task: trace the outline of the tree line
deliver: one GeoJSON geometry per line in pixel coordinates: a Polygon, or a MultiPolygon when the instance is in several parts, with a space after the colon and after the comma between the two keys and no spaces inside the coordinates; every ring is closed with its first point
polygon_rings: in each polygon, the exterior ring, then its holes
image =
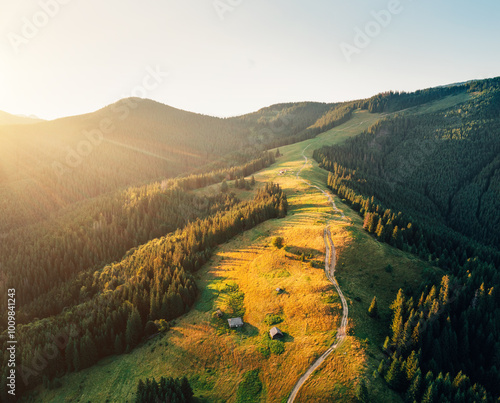
{"type": "MultiPolygon", "coordinates": [[[[231,194],[222,194],[205,198],[196,197],[187,191],[220,182],[225,178],[234,179],[249,175],[273,163],[275,159],[274,153],[264,152],[261,157],[239,166],[180,178],[127,189],[108,196],[103,196],[89,201],[57,218],[13,231],[0,245],[0,263],[4,267],[3,274],[6,280],[0,288],[13,287],[19,291],[18,323],[26,323],[33,318],[41,318],[59,313],[65,307],[70,306],[81,299],[80,288],[85,285],[83,279],[79,274],[119,259],[131,248],[185,226],[188,222],[223,208],[228,208],[236,202],[231,194]]],[[[0,320],[0,325],[2,329],[6,321],[0,320]]],[[[1,301],[0,307],[5,305],[6,301],[1,301]]],[[[0,318],[6,317],[4,312],[0,318]]]]}
{"type": "Polygon", "coordinates": [[[162,377],[158,383],[154,378],[152,380],[147,378],[145,382],[143,380],[139,380],[137,387],[135,403],[154,403],[158,402],[181,403],[189,403],[193,401],[193,390],[186,377],[179,378],[175,379],[171,377],[162,377]]]}
{"type": "MultiPolygon", "coordinates": [[[[187,312],[195,301],[197,288],[191,274],[207,262],[216,246],[268,219],[285,216],[288,208],[286,197],[278,185],[269,183],[259,190],[252,201],[241,202],[228,209],[223,209],[205,218],[197,220],[167,236],[155,239],[129,252],[123,260],[88,274],[88,286],[80,291],[89,297],[83,302],[67,309],[61,314],[40,320],[33,320],[29,324],[18,326],[16,336],[22,348],[19,360],[20,378],[26,386],[32,387],[42,382],[44,376],[50,379],[91,366],[101,358],[111,354],[118,354],[129,351],[138,344],[148,328],[148,333],[155,332],[159,320],[171,320],[187,312]],[[60,336],[68,341],[60,348],[56,342],[60,336]]],[[[0,342],[6,352],[7,335],[5,331],[0,337],[0,342]]],[[[1,360],[6,365],[7,355],[2,352],[1,360]]]]}
{"type": "Polygon", "coordinates": [[[234,166],[229,168],[212,171],[206,173],[194,174],[188,176],[172,179],[167,182],[167,188],[174,188],[178,187],[184,190],[192,190],[197,189],[221,182],[224,180],[233,180],[246,177],[260,170],[269,166],[275,162],[275,155],[271,152],[264,152],[261,157],[258,158],[239,166],[234,166]]]}

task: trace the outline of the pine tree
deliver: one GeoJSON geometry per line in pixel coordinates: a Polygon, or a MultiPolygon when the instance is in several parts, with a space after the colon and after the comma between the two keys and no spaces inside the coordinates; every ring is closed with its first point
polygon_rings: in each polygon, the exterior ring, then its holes
{"type": "Polygon", "coordinates": [[[191,400],[193,396],[194,395],[193,390],[186,376],[182,376],[180,383],[180,388],[184,397],[186,400],[186,402],[192,401],[191,400]]]}
{"type": "Polygon", "coordinates": [[[420,369],[418,369],[414,378],[410,385],[410,386],[406,394],[406,401],[413,403],[414,401],[418,401],[420,397],[421,384],[422,382],[420,369]]]}
{"type": "Polygon", "coordinates": [[[365,379],[361,379],[356,388],[356,396],[357,400],[361,403],[369,403],[370,401],[369,395],[365,379]]]}
{"type": "Polygon", "coordinates": [[[378,373],[383,376],[384,375],[385,365],[385,361],[383,358],[380,362],[378,367],[377,370],[378,373]]]}
{"type": "Polygon", "coordinates": [[[417,346],[419,342],[420,338],[420,330],[421,326],[420,325],[420,321],[419,321],[413,330],[411,338],[412,344],[415,346],[417,346]]]}
{"type": "Polygon", "coordinates": [[[365,216],[364,220],[363,227],[367,232],[372,233],[373,233],[376,225],[376,214],[374,213],[367,213],[365,216]]]}
{"type": "Polygon", "coordinates": [[[378,309],[376,296],[374,296],[369,307],[368,312],[369,316],[374,318],[378,317],[378,309]]]}
{"type": "Polygon", "coordinates": [[[434,382],[431,382],[431,383],[428,387],[422,398],[421,403],[434,403],[436,400],[436,390],[434,382]]]}
{"type": "Polygon", "coordinates": [[[395,390],[400,390],[402,383],[402,368],[400,360],[394,356],[393,360],[385,377],[386,382],[395,390]]]}
{"type": "Polygon", "coordinates": [[[117,354],[117,355],[122,353],[123,351],[123,346],[122,337],[121,333],[120,335],[117,334],[115,338],[114,347],[114,353],[117,354]]]}
{"type": "Polygon", "coordinates": [[[134,309],[131,313],[128,319],[126,329],[126,337],[127,349],[129,350],[136,346],[141,340],[143,331],[141,318],[139,313],[137,309],[134,309]]]}
{"type": "Polygon", "coordinates": [[[392,334],[393,332],[392,339],[392,344],[397,348],[401,347],[401,343],[403,336],[404,329],[402,316],[398,311],[395,315],[391,326],[392,334]]]}
{"type": "Polygon", "coordinates": [[[383,349],[385,352],[389,352],[389,351],[391,347],[390,337],[388,335],[385,340],[383,345],[383,349]]]}
{"type": "Polygon", "coordinates": [[[406,378],[408,382],[412,381],[416,375],[416,374],[419,369],[419,360],[417,355],[415,351],[413,350],[406,362],[406,378]]]}
{"type": "Polygon", "coordinates": [[[448,303],[449,297],[449,292],[450,280],[449,276],[445,275],[447,276],[443,276],[441,282],[441,286],[439,294],[439,298],[440,302],[442,305],[446,305],[448,303]]]}
{"type": "Polygon", "coordinates": [[[68,372],[72,371],[74,367],[75,345],[75,344],[72,338],[70,338],[67,345],[65,350],[65,354],[66,368],[68,372]]]}
{"type": "Polygon", "coordinates": [[[380,241],[384,241],[385,237],[386,230],[383,221],[382,217],[380,217],[377,224],[375,231],[375,233],[377,237],[380,241]]]}

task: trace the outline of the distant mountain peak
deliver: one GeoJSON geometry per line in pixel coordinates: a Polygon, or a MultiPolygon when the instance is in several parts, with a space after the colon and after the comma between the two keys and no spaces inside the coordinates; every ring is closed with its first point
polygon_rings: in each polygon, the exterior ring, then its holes
{"type": "Polygon", "coordinates": [[[34,115],[17,115],[11,114],[0,110],[0,125],[6,125],[27,124],[31,124],[41,122],[45,120],[41,119],[34,115]]]}

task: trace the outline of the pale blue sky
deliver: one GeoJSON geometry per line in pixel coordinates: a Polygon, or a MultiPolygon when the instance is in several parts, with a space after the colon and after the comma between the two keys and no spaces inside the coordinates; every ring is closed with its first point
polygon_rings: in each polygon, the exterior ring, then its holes
{"type": "Polygon", "coordinates": [[[229,116],[249,112],[277,102],[310,100],[330,102],[367,97],[384,90],[412,90],[464,80],[500,76],[500,2],[496,0],[476,2],[461,0],[399,0],[398,14],[392,14],[390,22],[376,33],[376,20],[372,13],[387,10],[390,1],[368,0],[142,0],[49,0],[17,2],[0,0],[1,13],[0,18],[0,110],[18,114],[35,114],[44,118],[53,118],[93,111],[124,97],[142,93],[137,89],[148,74],[148,67],[170,73],[159,81],[148,79],[150,89],[145,91],[145,96],[182,109],[218,116],[229,116]],[[341,43],[353,45],[357,27],[362,30],[368,27],[375,29],[373,37],[348,62],[341,49],[341,43]],[[213,4],[235,5],[220,18],[213,4]],[[26,31],[26,19],[39,25],[35,33],[26,31]],[[50,17],[40,4],[59,4],[58,9],[50,8],[50,17]]]}

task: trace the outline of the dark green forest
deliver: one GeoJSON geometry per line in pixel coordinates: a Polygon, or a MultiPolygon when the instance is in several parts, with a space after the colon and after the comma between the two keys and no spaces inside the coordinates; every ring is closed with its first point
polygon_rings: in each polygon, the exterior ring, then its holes
{"type": "MultiPolygon", "coordinates": [[[[158,332],[158,321],[175,319],[188,311],[196,299],[197,288],[191,274],[197,270],[209,259],[214,248],[238,234],[268,219],[284,217],[288,209],[286,197],[278,185],[268,184],[258,191],[253,201],[239,203],[233,196],[221,195],[223,201],[226,197],[229,201],[219,203],[205,218],[199,218],[164,237],[157,238],[137,248],[131,249],[121,261],[110,264],[98,270],[85,272],[80,275],[79,301],[60,314],[31,322],[17,327],[16,336],[19,344],[23,346],[19,365],[21,378],[26,388],[34,387],[46,378],[50,380],[65,373],[89,367],[101,358],[111,354],[120,354],[134,348],[145,336],[158,332]]],[[[5,352],[7,337],[5,331],[0,337],[0,341],[5,352]]],[[[6,364],[7,354],[2,356],[2,362],[6,364]]]]}
{"type": "Polygon", "coordinates": [[[383,347],[388,357],[380,363],[379,372],[390,386],[402,394],[407,402],[457,402],[494,401],[500,392],[500,276],[498,269],[500,262],[500,225],[498,212],[500,205],[500,78],[412,94],[383,94],[366,101],[365,107],[372,111],[402,110],[436,98],[439,92],[449,96],[465,90],[473,95],[469,101],[440,112],[415,113],[411,110],[381,120],[364,133],[339,146],[325,147],[315,152],[315,158],[329,173],[328,186],[364,218],[364,228],[379,240],[415,254],[423,259],[444,269],[448,273],[438,284],[428,281],[417,290],[411,289],[401,290],[392,306],[393,316],[389,335],[383,347]]]}
{"type": "MultiPolygon", "coordinates": [[[[118,260],[129,250],[157,237],[165,235],[184,226],[191,221],[231,207],[236,201],[229,195],[222,194],[215,197],[199,198],[187,192],[226,179],[230,180],[249,175],[274,162],[274,155],[266,153],[259,158],[244,165],[214,172],[155,183],[99,197],[81,204],[52,220],[47,220],[14,231],[0,243],[0,261],[4,268],[3,275],[6,280],[2,287],[9,285],[19,291],[17,323],[26,323],[35,318],[42,318],[60,313],[64,307],[70,306],[85,297],[80,288],[89,286],[85,282],[85,273],[93,271],[105,264],[118,260]]],[[[5,312],[1,321],[3,329],[5,321],[5,312]]],[[[1,301],[0,306],[5,307],[6,301],[1,301]]]]}

